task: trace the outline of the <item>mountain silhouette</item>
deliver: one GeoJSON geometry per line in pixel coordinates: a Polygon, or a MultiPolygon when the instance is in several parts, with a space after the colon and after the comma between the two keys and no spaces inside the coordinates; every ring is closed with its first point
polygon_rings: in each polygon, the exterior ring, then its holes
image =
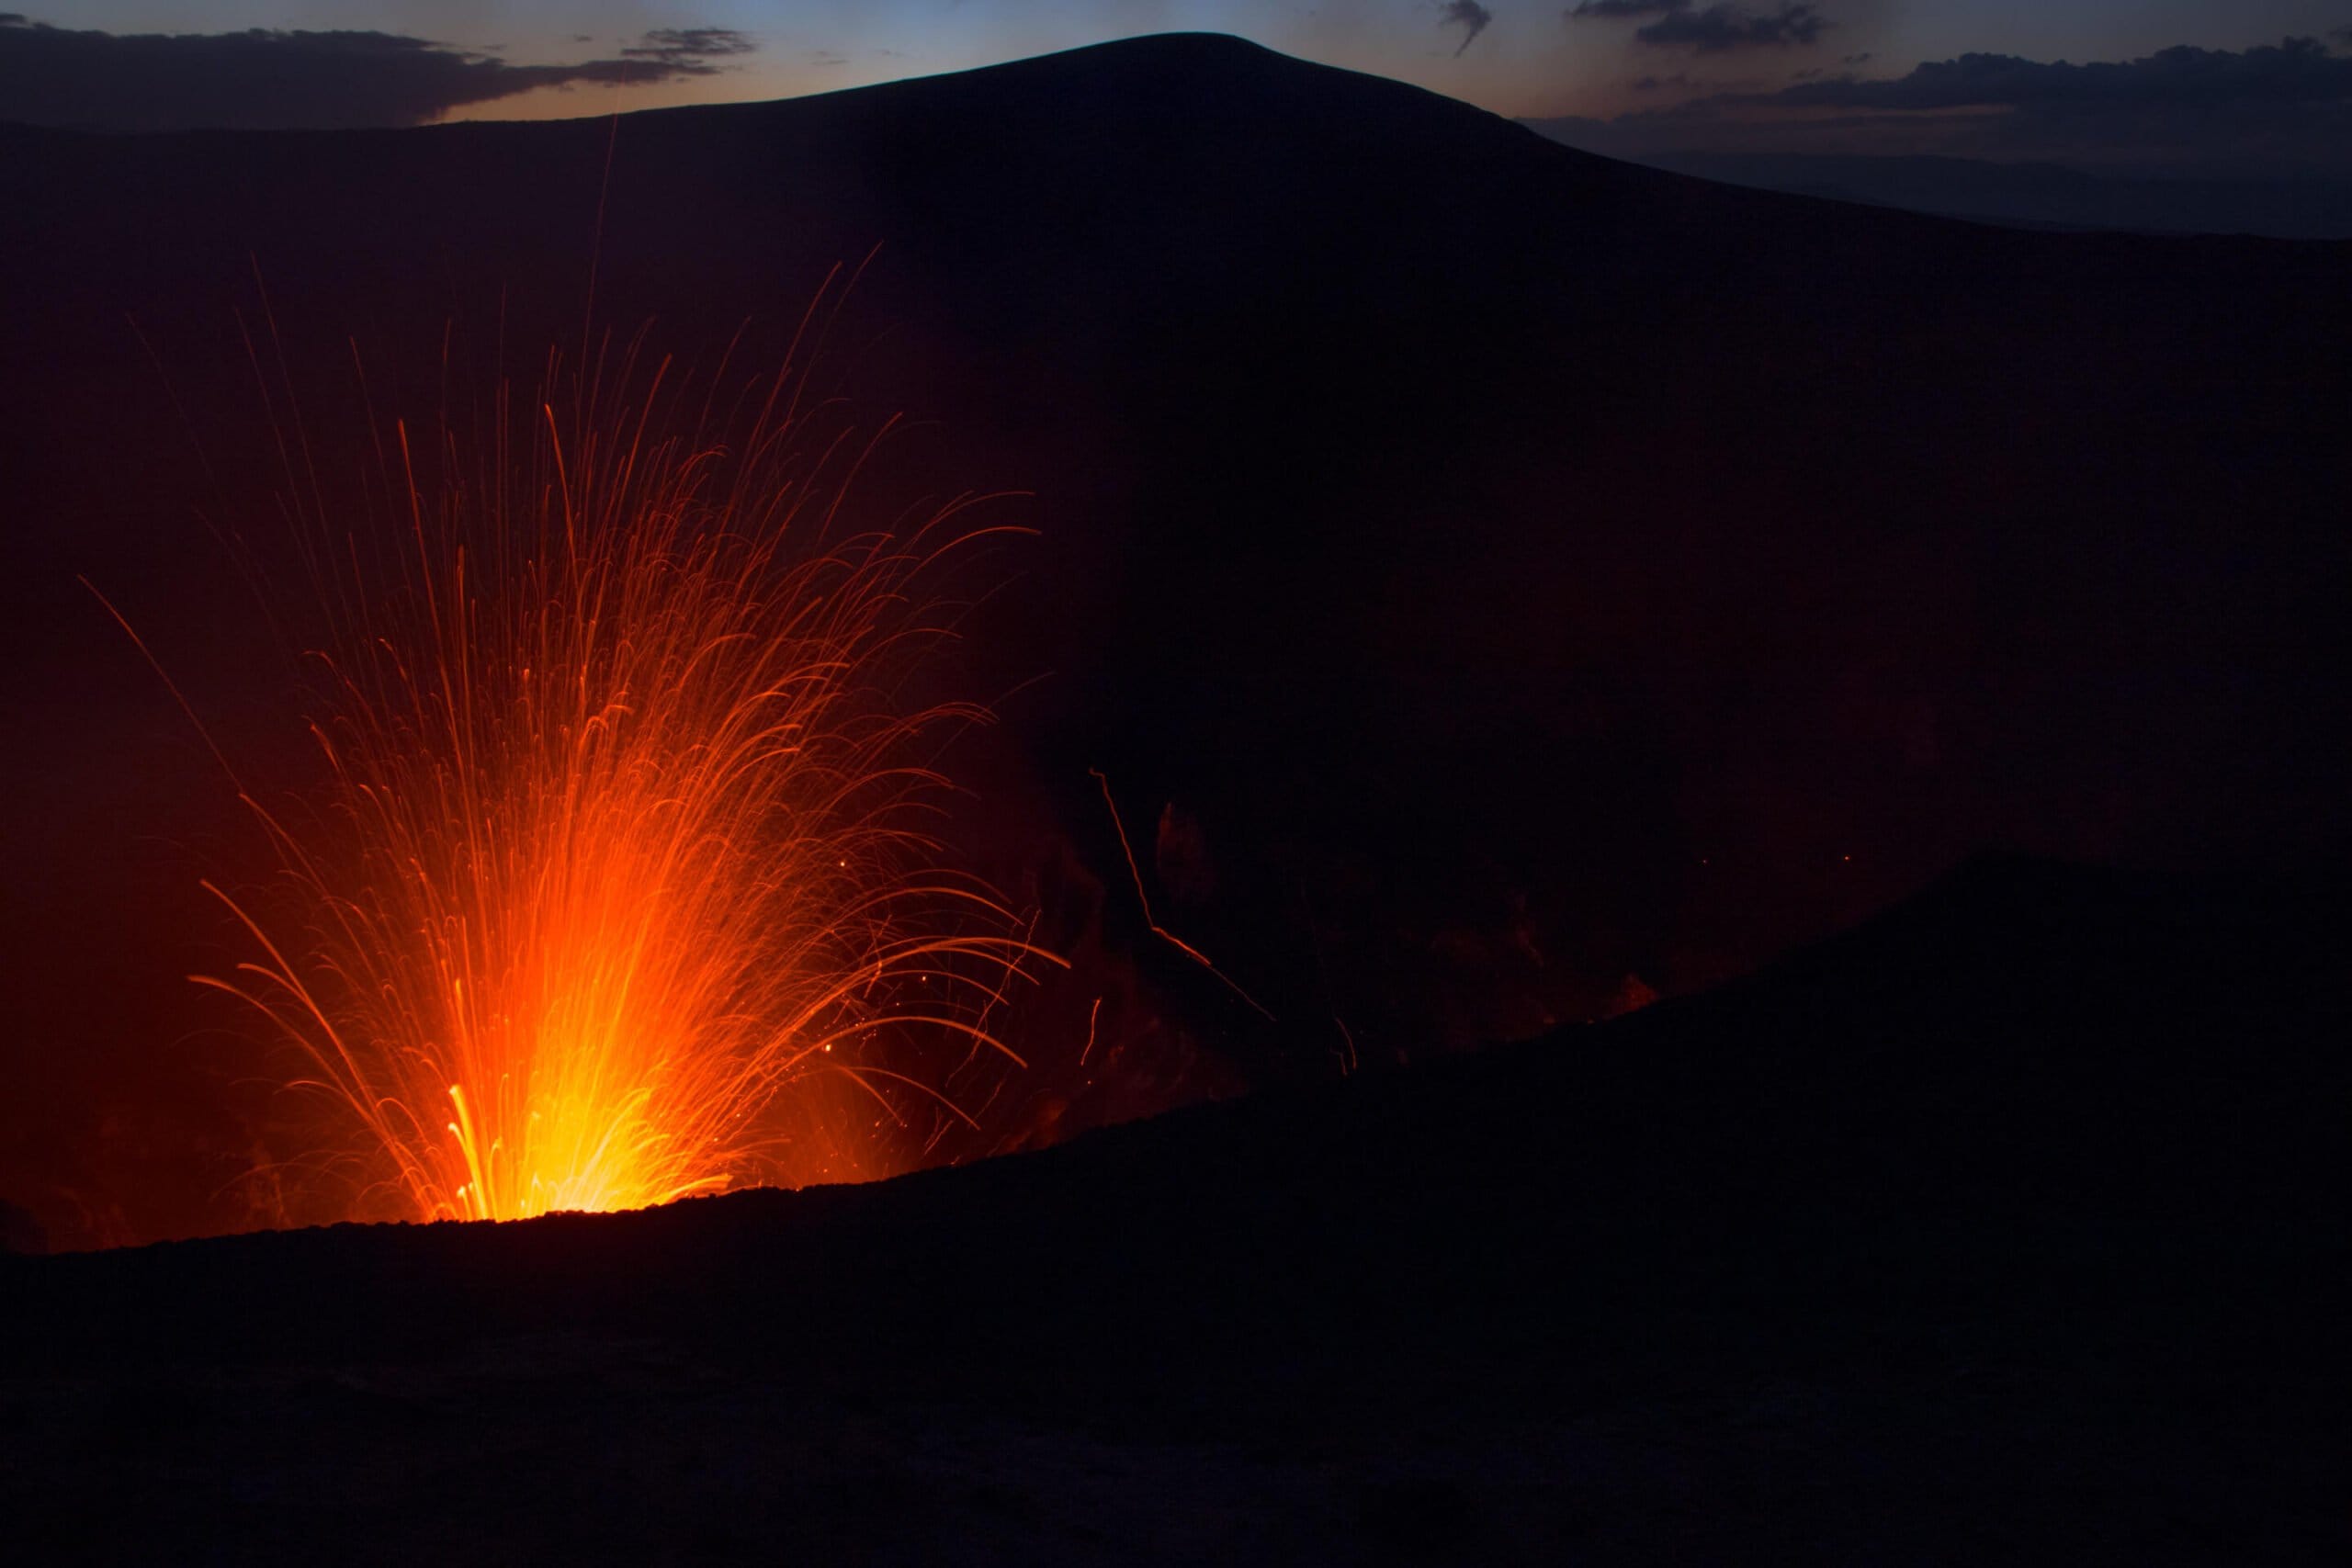
{"type": "MultiPolygon", "coordinates": [[[[1329,1071],[1330,1044],[1265,1024],[1143,927],[1091,769],[1114,780],[1138,832],[1182,817],[1203,893],[1181,928],[1283,1021],[1336,1017],[1382,1062],[1602,1015],[1621,994],[1704,987],[1883,908],[1987,846],[2185,871],[2291,867],[2342,856],[2346,817],[2336,770],[2352,299],[2342,244],[2024,233],[1718,186],[1579,154],[1462,103],[1218,38],[1174,35],[817,97],[573,121],[368,131],[107,137],[15,129],[0,133],[0,195],[28,220],[0,252],[0,441],[13,494],[3,610],[6,704],[38,740],[6,776],[8,818],[50,826],[10,845],[6,935],[28,955],[23,1032],[73,1099],[97,1100],[178,1029],[195,878],[152,843],[213,843],[237,811],[166,695],[74,579],[99,584],[233,740],[291,758],[305,743],[266,686],[277,670],[213,528],[259,534],[289,484],[278,441],[298,426],[329,490],[374,465],[375,415],[475,417],[501,375],[531,397],[550,352],[633,338],[695,370],[775,365],[831,268],[864,267],[808,374],[865,418],[910,414],[872,480],[881,509],[974,489],[1025,491],[994,514],[1035,526],[965,626],[966,689],[1011,694],[976,760],[975,833],[1015,856],[1042,820],[1101,884],[1113,933],[1208,1045],[1264,1083],[1329,1071]]],[[[68,1155],[76,1122],[47,1116],[16,1140],[27,1161],[68,1155]]]]}

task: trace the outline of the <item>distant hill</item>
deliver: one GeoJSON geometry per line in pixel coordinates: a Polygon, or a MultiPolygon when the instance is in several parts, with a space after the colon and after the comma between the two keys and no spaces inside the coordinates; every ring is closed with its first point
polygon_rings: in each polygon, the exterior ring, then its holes
{"type": "MultiPolygon", "coordinates": [[[[2241,180],[2143,178],[2097,175],[2050,164],[2008,164],[1945,157],[1668,152],[1641,157],[1642,165],[1734,185],[2025,228],[2170,234],[2247,235],[2290,239],[2352,240],[2352,184],[2318,179],[2241,180]]],[[[1531,129],[1572,147],[1585,144],[1580,122],[1530,119],[1531,129]]]]}

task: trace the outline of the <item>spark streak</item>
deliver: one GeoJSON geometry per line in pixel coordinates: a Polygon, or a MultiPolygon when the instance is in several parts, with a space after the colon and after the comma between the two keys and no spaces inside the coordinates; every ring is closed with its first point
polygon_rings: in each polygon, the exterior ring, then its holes
{"type": "Polygon", "coordinates": [[[1158,924],[1154,919],[1141,874],[1105,774],[1099,769],[1088,770],[1097,781],[1109,811],[1136,889],[1147,926],[1156,935],[1187,955],[1235,993],[1241,1000],[1272,1022],[1275,1017],[1238,984],[1221,971],[1203,953],[1158,924]]]}

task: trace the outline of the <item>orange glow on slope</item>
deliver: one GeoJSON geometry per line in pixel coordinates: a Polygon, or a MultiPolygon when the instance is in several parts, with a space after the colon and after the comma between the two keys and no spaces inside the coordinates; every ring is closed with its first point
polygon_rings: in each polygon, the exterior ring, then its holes
{"type": "MultiPolygon", "coordinates": [[[[276,809],[245,794],[279,854],[281,876],[250,895],[211,886],[241,920],[254,956],[225,976],[197,977],[258,1008],[299,1050],[337,1129],[327,1160],[413,1219],[492,1218],[646,1206],[750,1180],[794,1181],[855,1166],[858,1129],[937,1095],[922,1067],[932,1045],[1015,1054],[986,1029],[988,1008],[1034,963],[1049,963],[989,889],[947,869],[924,823],[945,783],[931,764],[944,730],[987,717],[970,705],[900,707],[907,673],[945,632],[919,615],[921,578],[960,543],[952,505],[908,536],[832,536],[862,457],[796,458],[793,417],[763,412],[738,453],[697,436],[657,438],[665,412],[659,374],[642,403],[580,419],[569,437],[545,405],[472,482],[423,483],[405,425],[384,457],[397,518],[372,545],[313,526],[309,570],[334,618],[312,733],[330,770],[322,797],[276,809]],[[783,1131],[795,1099],[822,1147],[783,1131]],[[844,1083],[877,1115],[842,1114],[844,1083]]],[[[442,468],[462,468],[445,433],[442,468]]]]}

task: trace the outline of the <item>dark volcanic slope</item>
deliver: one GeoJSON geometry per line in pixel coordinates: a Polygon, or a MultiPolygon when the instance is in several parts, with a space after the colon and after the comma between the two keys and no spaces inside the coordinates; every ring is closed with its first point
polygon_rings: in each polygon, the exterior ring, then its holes
{"type": "Polygon", "coordinates": [[[143,1499],[97,1537],[122,1542],[160,1519],[264,1533],[365,1526],[388,1554],[468,1517],[494,1543],[537,1527],[463,1483],[476,1464],[541,1479],[597,1524],[594,1554],[630,1555],[682,1508],[727,1509],[750,1541],[924,1540],[988,1556],[989,1504],[933,1497],[942,1433],[1010,1468],[1020,1540],[1052,1558],[1086,1556],[1070,1521],[1163,1483],[1227,1520],[1104,1525],[1269,1560],[1351,1560],[1389,1529],[1531,1562],[1572,1542],[1607,1561],[2008,1559],[2315,1561],[2342,1541],[2342,1119],[2351,1078],[2339,903],[2005,862],[1974,864],[1912,905],[1736,987],[1606,1026],[1424,1070],[1179,1114],[1033,1156],[866,1188],[743,1194],[638,1214],[492,1226],[345,1228],[7,1263],[0,1275],[14,1507],[56,1475],[143,1499]],[[793,1464],[916,1488],[904,1517],[760,1515],[793,1464]],[[1265,1532],[1339,1483],[1368,1486],[1340,1535],[1289,1541],[1265,1532]],[[765,1483],[695,1469],[693,1452],[732,1452],[765,1483]],[[1182,1474],[1181,1451],[1243,1479],[1182,1474]]]}
{"type": "MultiPolygon", "coordinates": [[[[1006,706],[1008,749],[1103,884],[1125,879],[1085,769],[1106,768],[1143,822],[1171,800],[1203,825],[1217,890],[1183,922],[1283,1017],[1340,1015],[1377,1056],[1589,1015],[1630,970],[1667,987],[1726,973],[1885,903],[1985,842],[2174,863],[2292,862],[2346,841],[2335,750],[2342,730],[2352,288],[2346,246],[2021,234],[1713,186],[1582,156],[1461,104],[1217,39],[1180,36],[813,99],[557,123],[364,133],[106,138],[0,130],[0,202],[30,218],[0,242],[0,456],[7,473],[0,702],[19,733],[6,779],[8,905],[0,936],[28,954],[22,1033],[41,1061],[108,1081],[188,1025],[169,949],[209,929],[193,874],[142,836],[212,847],[236,816],[159,686],[72,581],[86,572],[127,608],[232,743],[300,745],[220,550],[193,514],[249,527],[281,483],[234,318],[264,275],[327,482],[363,465],[345,337],[360,345],[379,410],[468,407],[499,368],[532,383],[548,342],[578,342],[601,199],[594,317],[703,366],[747,316],[746,363],[774,356],[827,266],[883,245],[829,352],[828,387],[939,422],[894,446],[880,497],[1011,484],[1045,534],[967,641],[984,692],[1053,672],[1006,706]]],[[[1253,1066],[1302,1037],[1247,1037],[1205,981],[1200,1013],[1253,1066]]],[[[98,1134],[44,1110],[11,1139],[30,1150],[98,1134]]]]}

